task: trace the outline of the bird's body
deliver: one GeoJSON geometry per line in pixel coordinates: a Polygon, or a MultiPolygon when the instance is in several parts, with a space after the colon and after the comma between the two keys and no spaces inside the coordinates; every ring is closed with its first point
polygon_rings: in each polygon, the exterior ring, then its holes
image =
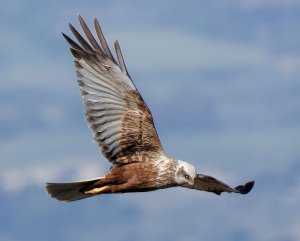
{"type": "Polygon", "coordinates": [[[150,191],[178,186],[212,192],[219,194],[225,191],[246,194],[252,189],[254,182],[249,182],[236,188],[232,188],[212,177],[197,173],[194,166],[186,162],[167,157],[159,140],[150,111],[131,79],[128,72],[117,39],[115,43],[115,47],[118,63],[114,58],[107,44],[97,19],[94,19],[95,28],[99,43],[93,36],[83,19],[79,16],[79,21],[89,43],[83,38],[70,23],[70,28],[80,45],[67,36],[63,34],[66,39],[71,46],[71,51],[74,57],[79,86],[84,103],[86,119],[93,133],[94,140],[99,146],[103,154],[112,164],[111,170],[103,177],[85,181],[65,183],[48,183],[46,189],[51,196],[64,201],[73,201],[101,194],[136,192],[150,191]]]}
{"type": "Polygon", "coordinates": [[[158,161],[158,165],[155,163],[157,162],[150,159],[143,162],[136,162],[114,168],[101,179],[90,187],[88,191],[93,191],[94,188],[101,188],[106,185],[108,185],[106,189],[100,192],[113,193],[140,192],[147,191],[152,191],[157,189],[161,189],[171,187],[176,185],[175,177],[175,173],[177,164],[176,160],[164,158],[164,159],[158,161]]]}

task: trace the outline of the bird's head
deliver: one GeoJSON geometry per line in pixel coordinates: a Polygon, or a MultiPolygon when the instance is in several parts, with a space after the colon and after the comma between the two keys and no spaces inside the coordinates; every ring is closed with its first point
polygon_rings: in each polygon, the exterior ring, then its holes
{"type": "Polygon", "coordinates": [[[194,180],[197,175],[196,170],[194,166],[186,162],[178,160],[175,174],[175,180],[178,185],[185,186],[193,186],[194,184],[194,180]]]}

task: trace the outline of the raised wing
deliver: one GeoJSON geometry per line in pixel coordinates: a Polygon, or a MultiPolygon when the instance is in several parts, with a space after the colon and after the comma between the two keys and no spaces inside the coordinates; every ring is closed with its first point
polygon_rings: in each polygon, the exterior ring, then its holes
{"type": "Polygon", "coordinates": [[[94,23],[99,42],[94,37],[81,16],[78,16],[80,24],[89,42],[87,42],[70,23],[69,26],[72,32],[80,44],[78,44],[64,34],[63,35],[71,46],[71,51],[75,59],[76,72],[81,93],[84,103],[86,119],[93,133],[94,141],[99,144],[102,152],[107,159],[114,164],[124,164],[143,160],[143,157],[149,157],[154,158],[165,155],[154,125],[151,113],[128,74],[118,41],[116,40],[114,44],[118,63],[114,58],[107,44],[98,21],[95,17],[94,23]]]}
{"type": "Polygon", "coordinates": [[[210,176],[202,175],[203,174],[198,174],[194,180],[194,186],[191,188],[195,189],[210,192],[212,192],[218,195],[219,195],[223,192],[227,192],[231,193],[231,192],[243,194],[248,194],[246,193],[250,192],[254,185],[254,181],[247,182],[246,184],[237,186],[238,187],[233,188],[222,182],[210,176]]]}

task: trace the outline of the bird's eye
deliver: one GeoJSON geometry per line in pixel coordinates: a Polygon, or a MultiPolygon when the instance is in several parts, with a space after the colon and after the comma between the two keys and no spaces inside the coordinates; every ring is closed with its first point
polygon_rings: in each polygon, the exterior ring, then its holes
{"type": "Polygon", "coordinates": [[[190,176],[186,174],[185,173],[185,178],[189,180],[190,180],[190,176]]]}

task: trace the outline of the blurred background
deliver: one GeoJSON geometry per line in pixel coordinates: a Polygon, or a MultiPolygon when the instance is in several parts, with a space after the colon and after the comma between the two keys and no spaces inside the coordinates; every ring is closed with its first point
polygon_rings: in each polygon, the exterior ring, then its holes
{"type": "Polygon", "coordinates": [[[300,241],[300,71],[300,2],[296,0],[248,0],[178,1],[170,0],[136,1],[67,1],[1,0],[0,19],[0,163],[0,241],[51,241],[142,240],[146,241],[161,240],[189,241],[200,240],[245,241],[254,240],[277,241],[300,241]],[[230,194],[216,195],[208,193],[176,188],[155,192],[96,197],[73,203],[58,202],[47,195],[44,189],[45,182],[79,180],[103,175],[110,167],[92,140],[91,132],[85,123],[82,102],[68,45],[62,37],[61,31],[70,35],[67,24],[71,22],[78,28],[77,16],[79,12],[90,26],[94,15],[98,17],[111,47],[116,36],[120,42],[129,72],[152,111],[157,129],[166,152],[169,156],[189,161],[197,167],[198,172],[214,176],[234,186],[255,178],[256,184],[252,192],[245,196],[230,194]]]}

